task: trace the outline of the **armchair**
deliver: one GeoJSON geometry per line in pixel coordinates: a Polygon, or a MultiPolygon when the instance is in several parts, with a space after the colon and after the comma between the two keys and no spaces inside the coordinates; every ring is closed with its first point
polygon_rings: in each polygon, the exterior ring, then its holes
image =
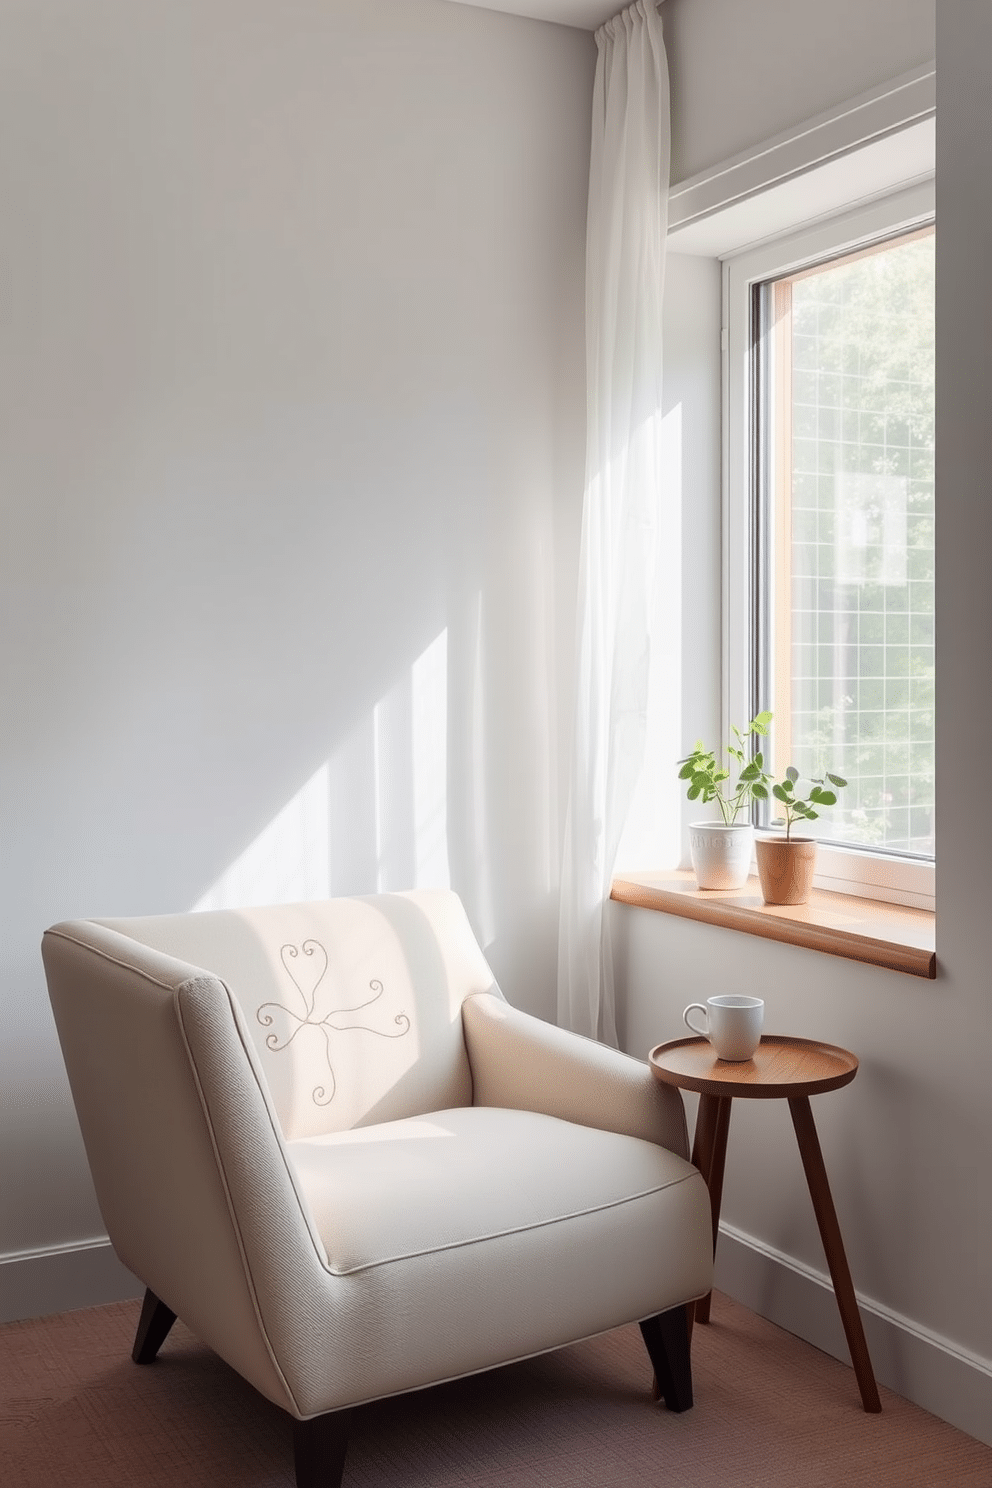
{"type": "Polygon", "coordinates": [[[682,1098],[652,1078],[647,1065],[515,1010],[501,995],[455,894],[416,892],[255,909],[59,924],[45,934],[43,953],[52,1006],[102,1215],[118,1256],[147,1287],[133,1358],[150,1364],[177,1316],[260,1392],[293,1416],[297,1488],[341,1483],[350,1409],[365,1402],[500,1365],[638,1320],[665,1404],[677,1411],[692,1404],[685,1304],[709,1291],[712,1279],[711,1207],[703,1179],[689,1162],[682,1098]]]}

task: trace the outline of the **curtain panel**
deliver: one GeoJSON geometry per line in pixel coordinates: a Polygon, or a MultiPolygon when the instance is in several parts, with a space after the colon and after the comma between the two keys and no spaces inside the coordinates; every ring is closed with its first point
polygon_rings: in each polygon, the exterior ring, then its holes
{"type": "Polygon", "coordinates": [[[606,904],[620,840],[644,759],[650,660],[650,625],[655,554],[663,515],[661,480],[662,305],[668,209],[670,138],[669,81],[661,22],[654,0],[638,0],[596,32],[598,59],[594,85],[586,264],[587,445],[577,609],[576,696],[562,870],[559,945],[558,1020],[561,1025],[617,1046],[613,961],[606,904]]]}

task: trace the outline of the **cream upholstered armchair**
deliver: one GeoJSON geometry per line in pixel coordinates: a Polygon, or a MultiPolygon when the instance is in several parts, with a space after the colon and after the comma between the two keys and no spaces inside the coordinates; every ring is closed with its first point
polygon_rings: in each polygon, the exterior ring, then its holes
{"type": "Polygon", "coordinates": [[[692,1404],[685,1306],[711,1288],[711,1210],[702,1177],[689,1163],[682,1101],[637,1061],[517,1011],[502,998],[455,894],[413,892],[276,907],[58,925],[45,934],[43,951],[52,1005],[101,1210],[117,1255],[148,1288],[134,1349],[136,1362],[151,1363],[176,1316],[257,1389],[292,1415],[299,1488],[341,1483],[351,1407],[523,1358],[638,1319],[665,1403],[679,1411],[692,1404]]]}

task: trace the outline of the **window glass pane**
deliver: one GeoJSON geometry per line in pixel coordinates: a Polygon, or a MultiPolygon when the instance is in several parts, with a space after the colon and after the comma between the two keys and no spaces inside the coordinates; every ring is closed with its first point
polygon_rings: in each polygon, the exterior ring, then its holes
{"type": "Polygon", "coordinates": [[[850,781],[836,805],[814,824],[820,838],[930,857],[934,852],[934,314],[934,236],[931,228],[766,286],[770,357],[765,396],[770,473],[767,483],[775,576],[765,673],[771,680],[776,774],[792,763],[806,777],[833,771],[850,781]]]}

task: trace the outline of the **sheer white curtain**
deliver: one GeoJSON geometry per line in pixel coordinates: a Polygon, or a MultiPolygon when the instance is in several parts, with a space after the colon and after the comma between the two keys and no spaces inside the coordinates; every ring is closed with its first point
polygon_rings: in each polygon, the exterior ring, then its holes
{"type": "Polygon", "coordinates": [[[598,61],[594,89],[586,268],[587,448],[578,594],[576,704],[562,872],[559,947],[558,1020],[564,1026],[617,1045],[613,969],[606,904],[619,843],[643,761],[649,678],[651,597],[661,500],[662,301],[668,207],[670,134],[667,60],[655,0],[638,0],[597,31],[598,61]]]}

